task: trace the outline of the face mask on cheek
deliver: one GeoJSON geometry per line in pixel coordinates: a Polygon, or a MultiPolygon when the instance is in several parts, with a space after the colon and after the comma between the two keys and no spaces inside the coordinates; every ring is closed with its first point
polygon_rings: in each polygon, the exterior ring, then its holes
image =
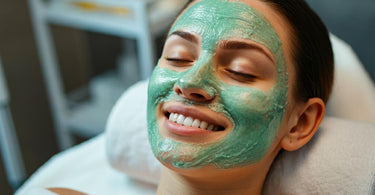
{"type": "Polygon", "coordinates": [[[202,51],[199,58],[193,66],[186,71],[178,72],[157,66],[150,79],[148,97],[148,126],[149,138],[154,155],[162,162],[178,168],[198,168],[208,165],[212,165],[223,169],[248,165],[258,162],[267,153],[275,139],[284,116],[288,86],[288,73],[280,41],[275,30],[261,14],[246,4],[238,2],[227,2],[223,0],[204,0],[194,4],[182,15],[172,28],[171,32],[182,29],[202,35],[202,51]],[[160,127],[157,116],[158,105],[164,102],[177,101],[192,105],[203,105],[178,96],[172,88],[177,84],[183,89],[190,87],[204,89],[207,93],[218,97],[216,101],[203,104],[212,110],[226,116],[233,124],[233,128],[224,138],[211,143],[191,143],[179,141],[160,135],[160,127]],[[275,57],[277,66],[277,74],[274,86],[266,92],[255,88],[230,85],[219,79],[215,72],[212,60],[218,41],[233,37],[251,40],[266,46],[275,57]]]}

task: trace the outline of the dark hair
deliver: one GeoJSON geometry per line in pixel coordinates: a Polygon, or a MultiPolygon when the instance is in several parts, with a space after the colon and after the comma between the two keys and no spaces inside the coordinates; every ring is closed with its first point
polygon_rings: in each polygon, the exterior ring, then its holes
{"type": "MultiPolygon", "coordinates": [[[[258,0],[267,3],[284,16],[290,25],[291,29],[290,38],[292,46],[292,55],[295,66],[296,74],[295,86],[292,93],[298,100],[305,101],[313,97],[319,97],[326,103],[331,93],[333,82],[334,62],[333,53],[328,31],[324,24],[318,16],[308,5],[304,0],[258,0]]],[[[195,0],[189,0],[185,7],[195,0]]]]}

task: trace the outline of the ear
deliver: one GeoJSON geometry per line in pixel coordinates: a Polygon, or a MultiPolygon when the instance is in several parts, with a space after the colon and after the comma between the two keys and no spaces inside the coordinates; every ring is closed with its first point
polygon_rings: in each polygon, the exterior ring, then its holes
{"type": "Polygon", "coordinates": [[[284,150],[291,151],[297,150],[307,143],[313,136],[316,132],[324,116],[325,110],[325,103],[319,98],[310,98],[307,102],[301,103],[299,110],[295,117],[297,118],[296,122],[289,127],[289,130],[286,135],[282,138],[281,142],[281,146],[284,150]]]}

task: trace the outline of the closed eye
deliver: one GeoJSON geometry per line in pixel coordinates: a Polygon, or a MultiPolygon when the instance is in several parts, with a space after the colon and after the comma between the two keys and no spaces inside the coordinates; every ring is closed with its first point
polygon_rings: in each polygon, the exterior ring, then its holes
{"type": "Polygon", "coordinates": [[[229,75],[231,78],[241,82],[249,82],[254,81],[257,77],[251,74],[243,73],[231,70],[232,69],[225,69],[229,74],[229,75]]]}
{"type": "Polygon", "coordinates": [[[186,59],[172,58],[166,58],[167,61],[178,62],[182,62],[191,63],[194,61],[186,59]]]}
{"type": "Polygon", "coordinates": [[[173,58],[167,57],[165,58],[167,62],[167,64],[168,64],[173,67],[179,68],[183,68],[192,66],[194,62],[195,61],[187,59],[181,58],[173,58]]]}

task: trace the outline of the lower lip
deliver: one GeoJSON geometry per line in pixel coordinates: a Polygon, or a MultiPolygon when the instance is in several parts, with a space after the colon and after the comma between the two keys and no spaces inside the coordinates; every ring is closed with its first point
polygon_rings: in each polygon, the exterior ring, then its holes
{"type": "Polygon", "coordinates": [[[187,136],[191,137],[196,136],[202,136],[207,135],[213,133],[215,133],[215,131],[206,130],[193,127],[190,127],[184,126],[180,124],[175,123],[167,119],[166,118],[164,125],[167,130],[172,133],[178,135],[183,136],[187,136]]]}

